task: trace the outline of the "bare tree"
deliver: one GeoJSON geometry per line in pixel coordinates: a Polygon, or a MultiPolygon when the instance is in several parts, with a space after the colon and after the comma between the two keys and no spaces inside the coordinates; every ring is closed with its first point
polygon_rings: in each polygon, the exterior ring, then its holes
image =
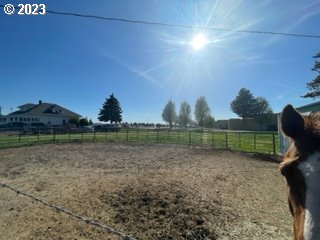
{"type": "Polygon", "coordinates": [[[210,115],[208,115],[204,120],[204,127],[209,128],[214,128],[215,121],[214,117],[213,117],[210,115]]]}
{"type": "Polygon", "coordinates": [[[162,113],[162,117],[165,122],[166,122],[170,125],[170,129],[172,129],[173,123],[175,122],[176,116],[175,105],[173,101],[171,100],[169,100],[164,109],[162,113]]]}
{"type": "Polygon", "coordinates": [[[210,114],[210,109],[204,96],[202,96],[198,98],[195,105],[195,110],[194,115],[195,113],[195,118],[199,126],[202,128],[204,127],[206,116],[207,118],[210,114]]]}
{"type": "Polygon", "coordinates": [[[191,108],[189,104],[185,101],[181,103],[180,108],[178,119],[179,124],[184,127],[187,128],[188,125],[191,121],[191,108]]]}

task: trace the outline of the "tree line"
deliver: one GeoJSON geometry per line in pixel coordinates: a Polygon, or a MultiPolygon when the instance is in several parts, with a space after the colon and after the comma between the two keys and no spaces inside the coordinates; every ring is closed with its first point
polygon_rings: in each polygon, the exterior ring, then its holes
{"type": "MultiPolygon", "coordinates": [[[[204,127],[213,128],[215,120],[211,113],[210,108],[204,96],[202,96],[197,99],[194,109],[194,119],[193,121],[191,107],[187,101],[183,101],[180,105],[179,114],[176,113],[176,107],[174,102],[170,99],[165,106],[161,115],[163,120],[172,128],[175,123],[185,128],[190,125],[197,125],[202,128],[204,127]]],[[[243,125],[247,123],[248,118],[254,118],[261,124],[271,116],[273,112],[268,101],[263,97],[254,97],[250,90],[242,88],[230,105],[230,110],[243,119],[243,125]]],[[[120,106],[120,102],[112,93],[103,104],[102,108],[99,113],[98,119],[103,122],[120,123],[122,120],[122,110],[120,106]]],[[[312,71],[316,71],[317,75],[311,82],[307,83],[307,87],[310,91],[302,96],[304,98],[311,98],[315,99],[320,97],[320,62],[317,60],[320,59],[320,52],[313,57],[316,59],[312,71]]],[[[87,119],[80,119],[81,124],[87,124],[87,119]]]]}
{"type": "MultiPolygon", "coordinates": [[[[189,125],[193,123],[202,128],[204,127],[209,128],[214,127],[215,120],[211,113],[211,111],[205,98],[202,96],[197,99],[194,112],[195,122],[193,122],[191,115],[191,108],[189,103],[185,101],[182,102],[180,106],[179,114],[176,114],[175,103],[170,99],[163,109],[162,115],[162,119],[169,124],[171,129],[174,123],[186,128],[189,125]]],[[[246,124],[248,118],[254,118],[258,120],[262,124],[269,116],[273,114],[273,112],[268,101],[263,97],[254,97],[252,93],[248,89],[242,88],[239,92],[235,99],[230,103],[230,109],[240,117],[243,119],[243,124],[246,124]]]]}
{"type": "Polygon", "coordinates": [[[201,96],[196,101],[194,113],[195,121],[193,121],[191,114],[191,107],[189,103],[185,101],[182,102],[180,106],[179,114],[176,113],[175,103],[174,103],[171,98],[165,106],[162,113],[162,119],[169,124],[170,128],[172,128],[174,124],[178,124],[182,127],[186,128],[193,123],[197,124],[201,128],[205,127],[209,127],[209,128],[214,126],[214,119],[212,115],[211,116],[211,111],[205,98],[205,97],[201,96]]]}

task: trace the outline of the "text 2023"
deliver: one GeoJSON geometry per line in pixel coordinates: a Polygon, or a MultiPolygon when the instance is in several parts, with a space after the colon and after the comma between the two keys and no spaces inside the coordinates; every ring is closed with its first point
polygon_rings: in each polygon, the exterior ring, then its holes
{"type": "Polygon", "coordinates": [[[18,4],[19,9],[20,8],[18,12],[19,15],[45,15],[46,13],[46,5],[44,4],[18,4]]]}

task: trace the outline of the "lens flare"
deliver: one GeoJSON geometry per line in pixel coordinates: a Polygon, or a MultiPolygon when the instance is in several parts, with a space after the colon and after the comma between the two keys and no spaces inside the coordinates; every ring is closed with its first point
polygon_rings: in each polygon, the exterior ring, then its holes
{"type": "Polygon", "coordinates": [[[190,44],[194,50],[199,50],[206,46],[209,43],[207,37],[200,33],[196,35],[195,35],[190,43],[190,44]]]}

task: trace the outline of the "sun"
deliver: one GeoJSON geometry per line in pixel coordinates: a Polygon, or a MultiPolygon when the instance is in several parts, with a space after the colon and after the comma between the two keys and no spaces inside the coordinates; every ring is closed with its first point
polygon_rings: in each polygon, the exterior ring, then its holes
{"type": "Polygon", "coordinates": [[[198,33],[200,34],[195,35],[191,41],[190,44],[194,50],[199,50],[206,46],[209,42],[205,35],[201,34],[203,33],[198,33]]]}

